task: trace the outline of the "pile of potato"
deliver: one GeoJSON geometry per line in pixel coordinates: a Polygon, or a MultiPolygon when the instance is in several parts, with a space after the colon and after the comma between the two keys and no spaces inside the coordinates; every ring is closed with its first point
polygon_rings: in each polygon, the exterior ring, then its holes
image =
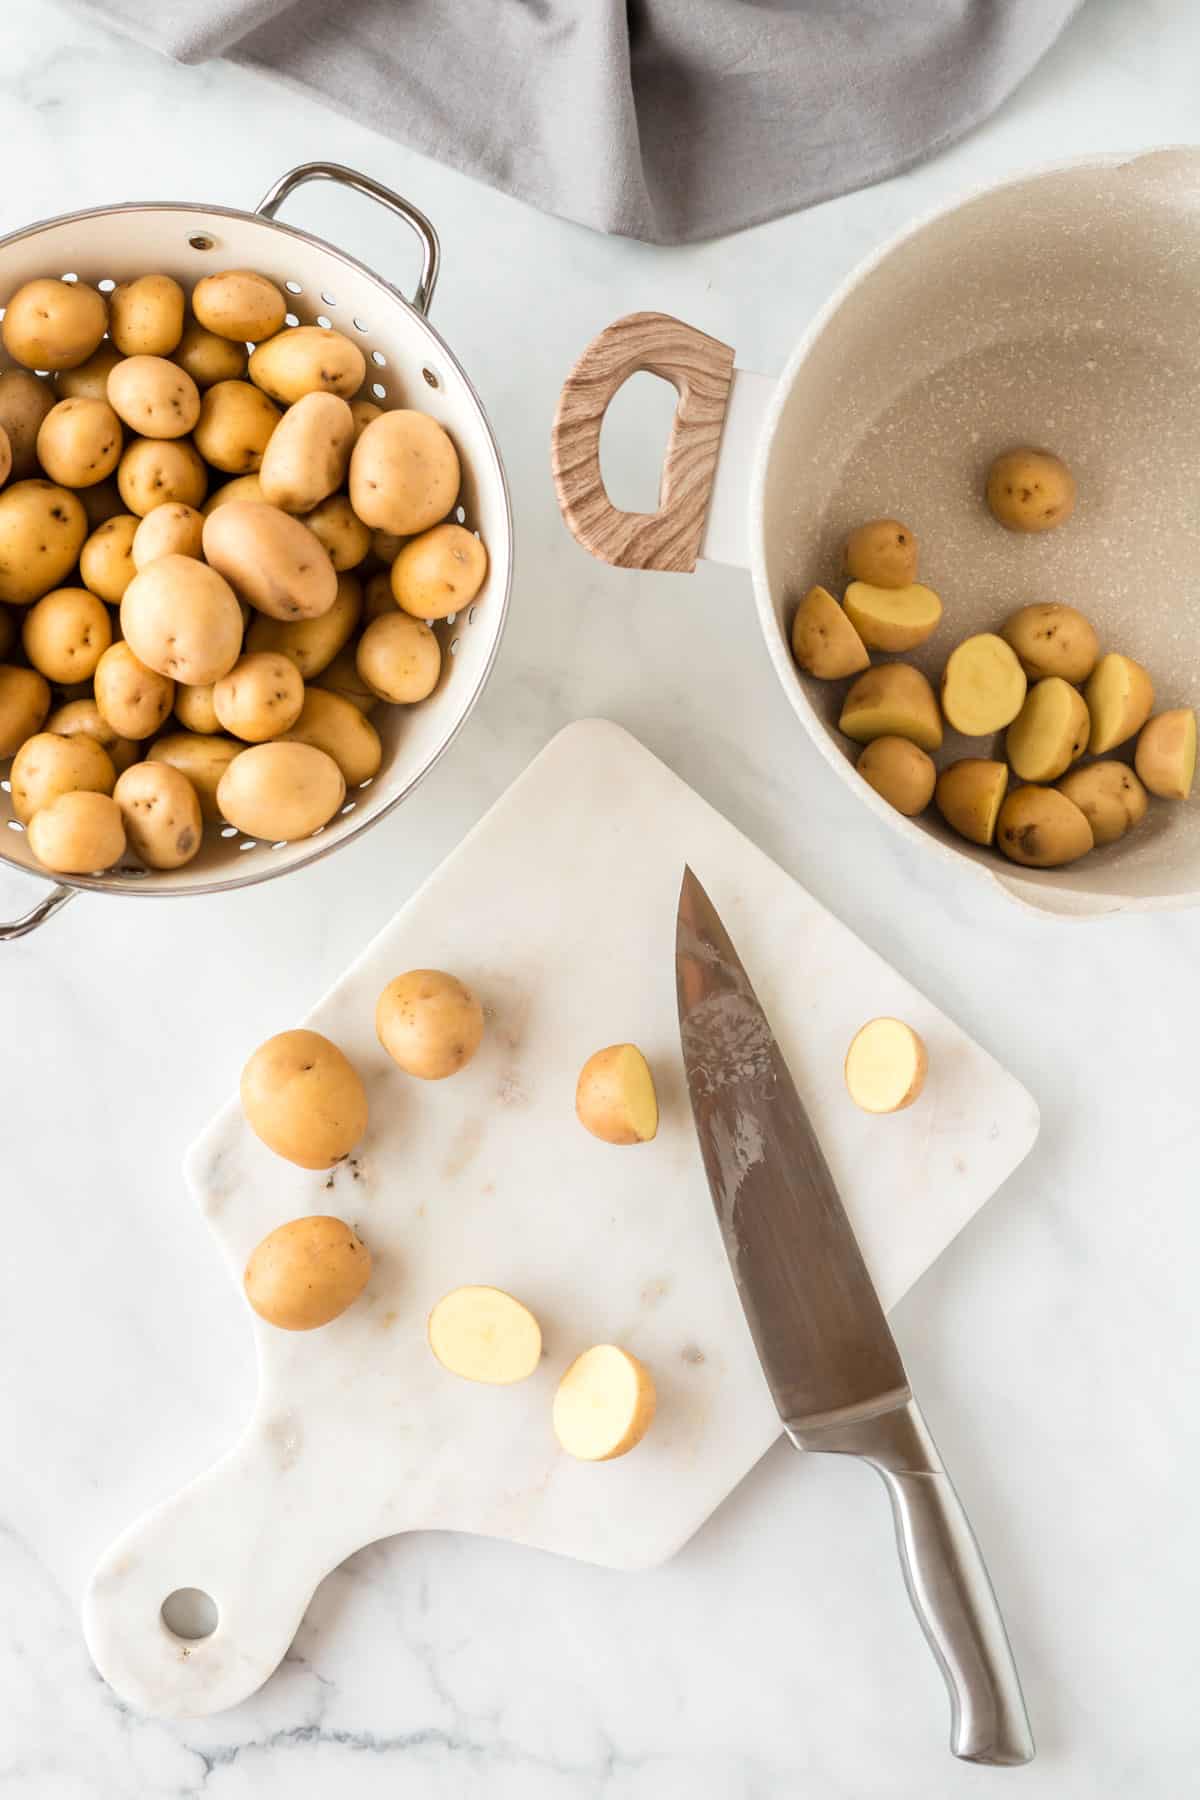
{"type": "Polygon", "coordinates": [[[382,762],[381,740],[368,715],[378,701],[411,706],[432,694],[441,674],[441,646],[430,624],[467,607],[484,584],[488,556],[477,535],[450,519],[462,474],[453,440],[432,417],[361,397],[368,369],[362,350],[338,330],[285,324],[286,296],[260,273],[231,269],[199,280],[190,297],[168,274],[147,274],[103,294],[79,281],[33,279],[9,299],[0,334],[12,366],[0,373],[0,759],[8,759],[13,809],[39,862],[60,874],[102,873],[130,851],[152,870],[180,868],[199,852],[206,820],[273,843],[306,837],[324,825],[382,762]]]}
{"type": "MultiPolygon", "coordinates": [[[[792,650],[799,667],[820,679],[854,678],[841,706],[839,729],[862,746],[857,770],[897,811],[914,818],[933,802],[950,828],[975,845],[994,846],[1015,863],[1036,868],[1060,867],[1119,839],[1146,816],[1149,795],[1184,801],[1191,791],[1196,759],[1196,719],[1188,707],[1154,713],[1154,685],[1147,670],[1117,651],[1101,655],[1096,630],[1069,604],[1047,603],[1023,606],[992,632],[975,634],[957,645],[944,664],[939,694],[919,669],[900,661],[871,666],[871,651],[902,653],[924,643],[942,619],[942,601],[917,578],[918,544],[910,528],[896,519],[877,519],[851,532],[843,552],[848,582],[842,604],[820,585],[803,596],[792,621],[792,650]],[[1003,732],[1003,756],[967,757],[938,770],[932,758],[943,742],[943,721],[964,736],[990,739],[1003,732]],[[1132,765],[1110,753],[1134,742],[1132,765]]],[[[1074,509],[1076,488],[1065,465],[1049,452],[1020,449],[995,460],[986,495],[996,520],[1010,530],[1041,531],[1060,525],[1074,509]]]]}

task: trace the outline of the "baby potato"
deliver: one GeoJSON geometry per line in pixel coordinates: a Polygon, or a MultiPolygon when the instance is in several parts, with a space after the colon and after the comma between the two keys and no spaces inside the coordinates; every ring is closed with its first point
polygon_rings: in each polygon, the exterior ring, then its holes
{"type": "Polygon", "coordinates": [[[1116,761],[1101,761],[1071,772],[1057,783],[1058,789],[1084,813],[1092,830],[1095,846],[1101,847],[1117,841],[1144,818],[1148,808],[1148,797],[1140,779],[1126,764],[1116,761]]]}
{"type": "Polygon", "coordinates": [[[914,817],[923,812],[932,798],[937,777],[934,762],[919,746],[900,736],[882,736],[874,739],[864,747],[857,760],[858,772],[888,803],[905,816],[914,817]]]}
{"type": "Polygon", "coordinates": [[[10,771],[11,797],[14,816],[27,825],[35,814],[60,794],[76,791],[91,791],[111,795],[117,777],[112,761],[101,746],[85,735],[61,736],[43,730],[26,739],[15,754],[10,771]]]}
{"type": "Polygon", "coordinates": [[[1009,725],[1020,711],[1026,696],[1027,680],[1011,647],[995,633],[981,633],[965,639],[950,655],[941,680],[941,706],[946,720],[956,731],[969,736],[988,735],[1009,725]]]}
{"type": "Polygon", "coordinates": [[[150,355],[134,355],[120,361],[109,376],[107,401],[118,417],[134,431],[148,439],[176,439],[187,435],[198,422],[201,405],[199,391],[190,376],[168,358],[150,355]]]}
{"type": "Polygon", "coordinates": [[[0,601],[24,606],[61,584],[76,565],[86,534],[86,515],[78,498],[63,487],[41,480],[20,481],[0,491],[0,601]]]}
{"type": "MultiPolygon", "coordinates": [[[[344,1053],[326,1037],[307,1028],[282,1032],[260,1045],[243,1068],[240,1083],[240,1097],[247,1123],[264,1144],[279,1156],[305,1169],[326,1170],[348,1156],[365,1134],[368,1121],[367,1095],[359,1074],[344,1053]]],[[[239,762],[260,753],[247,751],[239,762]]]]}
{"type": "Polygon", "coordinates": [[[224,574],[246,601],[269,617],[288,621],[321,617],[332,609],[338,594],[338,579],[326,551],[301,520],[265,503],[232,502],[208,515],[203,530],[203,551],[210,565],[224,574]]]}
{"type": "Polygon", "coordinates": [[[288,407],[311,392],[322,391],[350,399],[365,380],[366,364],[362,351],[339,331],[313,326],[301,326],[282,331],[257,347],[250,357],[248,368],[250,379],[274,400],[288,407]]]}
{"type": "Polygon", "coordinates": [[[303,704],[297,719],[282,735],[285,741],[306,743],[326,752],[338,765],[348,788],[358,787],[377,773],[382,763],[382,747],[378,732],[366,717],[349,700],[317,688],[305,689],[303,704]]]}
{"type": "Polygon", "coordinates": [[[351,636],[362,611],[362,586],[354,576],[342,573],[337,580],[337,589],[333,606],[320,617],[282,621],[260,613],[253,617],[246,636],[246,649],[251,652],[276,651],[292,660],[306,682],[311,681],[331,664],[351,636]]]}
{"type": "Polygon", "coordinates": [[[790,638],[793,655],[799,667],[819,679],[834,680],[857,673],[870,665],[869,654],[858,633],[838,602],[825,588],[818,585],[810,588],[799,603],[792,622],[790,638]]]}
{"type": "Polygon", "coordinates": [[[202,819],[198,795],[183,773],[165,761],[142,761],[127,769],[117,781],[112,794],[121,812],[128,846],[148,868],[168,871],[186,865],[200,850],[202,839],[202,819]]]}
{"type": "Polygon", "coordinates": [[[258,472],[265,449],[282,416],[278,408],[257,388],[247,381],[230,380],[214,384],[204,392],[194,435],[196,446],[207,462],[218,469],[233,474],[258,472]]]}
{"type": "Polygon", "coordinates": [[[1028,679],[1033,681],[1055,676],[1076,684],[1086,681],[1099,656],[1098,638],[1089,621],[1076,608],[1060,603],[1040,603],[1025,606],[1010,616],[1001,628],[1001,634],[1014,650],[1028,679]]]}
{"type": "Polygon", "coordinates": [[[346,401],[336,394],[312,391],[287,408],[265,447],[259,473],[264,500],[289,513],[307,513],[335,492],[345,478],[354,437],[353,417],[346,401]]]}
{"type": "Polygon", "coordinates": [[[1076,504],[1076,484],[1068,467],[1058,456],[1046,450],[1023,447],[1004,452],[994,460],[989,469],[986,486],[987,504],[997,522],[1007,529],[1027,533],[1042,532],[1059,526],[1071,516],[1076,504]]]}
{"type": "Polygon", "coordinates": [[[371,534],[354,513],[348,498],[340,494],[332,494],[304,515],[304,522],[328,553],[335,570],[340,573],[357,567],[365,558],[370,550],[371,534]]]}
{"type": "Polygon", "coordinates": [[[244,342],[222,338],[193,320],[186,324],[179,342],[171,357],[191,378],[199,389],[205,389],[225,380],[239,380],[245,376],[248,358],[244,342]]]}
{"type": "Polygon", "coordinates": [[[389,569],[401,549],[408,540],[406,536],[378,529],[371,532],[371,555],[389,569]]]}
{"type": "Polygon", "coordinates": [[[405,1073],[426,1080],[442,1080],[457,1073],[471,1061],[483,1039],[484,1017],[481,1003],[471,989],[450,973],[418,968],[392,979],[379,996],[375,1018],[377,1035],[384,1050],[405,1073]]]}
{"type": "Polygon", "coordinates": [[[888,517],[869,521],[851,532],[845,544],[844,555],[844,571],[850,579],[885,589],[905,589],[916,583],[918,563],[918,546],[916,537],[903,522],[888,517]]]}
{"type": "Polygon", "coordinates": [[[652,1075],[641,1049],[626,1042],[599,1050],[587,1059],[576,1082],[575,1114],[586,1130],[604,1142],[624,1147],[653,1140],[658,1128],[658,1103],[652,1075]]]}
{"type": "Polygon", "coordinates": [[[89,535],[109,519],[122,513],[124,509],[116,480],[112,477],[80,490],[77,496],[84,509],[89,535]]]}
{"type": "Polygon", "coordinates": [[[1091,732],[1088,747],[1093,755],[1103,755],[1137,733],[1152,713],[1154,704],[1154,687],[1148,672],[1134,660],[1117,653],[1108,653],[1099,660],[1086,684],[1085,697],[1091,721],[1091,732]]]}
{"type": "Polygon", "coordinates": [[[1009,772],[1006,763],[987,759],[967,758],[952,763],[938,775],[935,790],[935,804],[947,824],[968,841],[985,846],[991,845],[994,839],[997,819],[1008,787],[1009,772]]]}
{"type": "Polygon", "coordinates": [[[486,551],[480,539],[460,525],[447,522],[412,538],[398,553],[391,566],[391,588],[398,607],[412,616],[426,620],[442,619],[465,609],[478,593],[486,577],[488,564],[486,551]]]}
{"type": "Polygon", "coordinates": [[[42,422],[37,439],[38,458],[47,475],[60,485],[81,488],[105,479],[116,469],[122,455],[123,437],[120,422],[113,408],[103,399],[70,398],[57,403],[42,422]]]}
{"type": "Polygon", "coordinates": [[[204,516],[196,509],[180,502],[173,502],[155,508],[138,522],[132,541],[131,555],[135,570],[139,571],[164,555],[179,555],[200,559],[204,516]]]}
{"type": "Polygon", "coordinates": [[[100,658],[112,641],[112,620],[103,602],[85,588],[59,588],[42,597],[26,612],[22,633],[23,647],[31,665],[52,682],[67,685],[92,678],[100,658]]]}
{"type": "Polygon", "coordinates": [[[850,1044],[844,1063],[844,1079],[851,1098],[863,1111],[876,1115],[892,1114],[906,1109],[918,1099],[923,1089],[928,1068],[927,1049],[919,1034],[904,1022],[893,1018],[876,1018],[861,1027],[850,1044]]]}
{"type": "Polygon", "coordinates": [[[1020,712],[1007,730],[1005,744],[1007,758],[1015,774],[1023,781],[1041,783],[1053,781],[1083,755],[1087,748],[1091,722],[1087,706],[1078,690],[1055,675],[1039,681],[1029,690],[1020,712]]]}
{"type": "Polygon", "coordinates": [[[1151,794],[1167,799],[1185,800],[1189,797],[1195,772],[1197,737],[1195,713],[1189,707],[1166,711],[1150,719],[1141,730],[1135,752],[1135,767],[1142,782],[1151,794]]]}
{"type": "Polygon", "coordinates": [[[230,671],[214,684],[212,691],[213,709],[222,728],[232,735],[250,743],[262,743],[286,733],[299,717],[304,701],[304,683],[293,662],[276,651],[241,656],[230,671]]]}
{"type": "Polygon", "coordinates": [[[314,685],[322,690],[331,692],[346,700],[364,715],[369,714],[378,702],[378,697],[358,673],[356,647],[348,642],[315,678],[314,685]]]}
{"type": "Polygon", "coordinates": [[[12,756],[25,740],[40,730],[50,710],[51,694],[48,682],[35,670],[5,664],[0,666],[0,759],[12,756]]]}
{"type": "Polygon", "coordinates": [[[175,682],[143,663],[128,643],[120,640],[103,653],[95,672],[94,682],[95,702],[102,718],[112,731],[123,739],[140,740],[151,736],[163,723],[171,711],[175,692],[175,682]]]}
{"type": "Polygon", "coordinates": [[[134,577],[121,602],[121,628],[130,647],[141,661],[164,676],[194,686],[218,681],[233,668],[240,654],[243,626],[236,594],[218,571],[190,557],[169,554],[154,561],[134,577]]]}
{"type": "Polygon", "coordinates": [[[449,1372],[468,1380],[495,1385],[509,1385],[526,1379],[537,1369],[542,1353],[542,1334],[536,1318],[522,1303],[503,1291],[489,1286],[465,1286],[448,1293],[432,1309],[427,1324],[428,1342],[435,1357],[449,1372]]]}
{"type": "Polygon", "coordinates": [[[364,594],[364,622],[369,623],[382,614],[391,614],[397,612],[397,605],[391,586],[390,567],[376,572],[369,577],[365,585],[364,594]]]}
{"type": "Polygon", "coordinates": [[[27,828],[28,841],[33,854],[43,866],[57,873],[83,875],[101,873],[118,861],[125,851],[125,836],[120,810],[109,795],[83,790],[76,790],[60,794],[34,814],[27,828]]]}
{"type": "Polygon", "coordinates": [[[143,747],[137,742],[119,735],[103,718],[93,698],[81,698],[59,705],[45,720],[45,731],[64,737],[82,736],[89,739],[105,750],[118,775],[141,757],[143,747]]]}
{"type": "Polygon", "coordinates": [[[1028,784],[1009,793],[1001,806],[997,822],[995,843],[1007,858],[1024,866],[1043,868],[1059,867],[1075,861],[1090,851],[1094,844],[1092,829],[1083,811],[1058,789],[1028,784]]]}
{"type": "Polygon", "coordinates": [[[357,645],[356,668],[364,683],[377,697],[397,703],[412,704],[425,699],[437,686],[441,669],[441,650],[437,638],[429,626],[399,611],[380,616],[368,625],[357,645]]]}
{"type": "Polygon", "coordinates": [[[0,372],[0,425],[8,437],[12,458],[11,476],[20,482],[40,474],[36,450],[36,437],[42,421],[56,403],[55,391],[46,380],[24,369],[9,368],[0,372]]]}
{"type": "Polygon", "coordinates": [[[307,744],[275,741],[249,747],[231,763],[218,784],[218,804],[224,818],[247,836],[273,843],[304,839],[330,820],[345,800],[345,783],[337,764],[325,753],[307,744]]]}
{"type": "Polygon", "coordinates": [[[193,685],[177,684],[174,701],[175,716],[188,731],[207,735],[219,732],[220,726],[214,703],[214,683],[193,685]]]}
{"type": "Polygon", "coordinates": [[[354,1303],[368,1283],[372,1264],[371,1253],[348,1224],[336,1218],[320,1215],[292,1220],[270,1233],[252,1252],[244,1273],[244,1289],[250,1306],[263,1320],[279,1329],[297,1331],[317,1329],[332,1322],[354,1303]]]}
{"type": "Polygon", "coordinates": [[[70,398],[84,398],[108,401],[107,382],[112,369],[123,359],[114,345],[106,340],[102,342],[92,356],[75,368],[61,371],[54,377],[54,390],[59,400],[70,398]]]}
{"type": "Polygon", "coordinates": [[[845,697],[838,727],[853,740],[864,744],[882,736],[898,736],[908,739],[929,753],[940,748],[942,741],[942,723],[937,701],[929,682],[920,671],[907,664],[893,663],[869,669],[858,677],[845,697]]]}
{"type": "Polygon", "coordinates": [[[366,427],[352,450],[348,490],[355,514],[368,526],[403,536],[421,533],[444,519],[456,502],[462,476],[455,445],[440,424],[426,414],[402,409],[384,413],[366,427]]]}
{"type": "Polygon", "coordinates": [[[375,402],[359,398],[350,402],[355,431],[355,443],[367,425],[382,414],[383,409],[375,402]]]}
{"type": "Polygon", "coordinates": [[[183,439],[169,440],[140,437],[126,448],[117,469],[118,487],[126,509],[141,518],[162,504],[177,502],[200,508],[207,492],[207,473],[204,463],[191,442],[183,439]]]}
{"type": "Polygon", "coordinates": [[[656,1390],[650,1371],[630,1353],[614,1345],[596,1345],[586,1351],[571,1364],[559,1382],[553,1405],[552,1418],[554,1432],[563,1451],[585,1462],[610,1460],[628,1453],[642,1440],[653,1421],[656,1409],[656,1390]]]}
{"type": "Polygon", "coordinates": [[[179,346],[183,332],[186,302],[183,289],[172,277],[161,273],[144,275],[116,287],[109,298],[109,334],[117,349],[127,357],[168,357],[179,346]]]}
{"type": "Polygon", "coordinates": [[[244,270],[229,270],[203,278],[194,288],[191,300],[194,317],[201,327],[220,338],[231,340],[242,344],[268,339],[282,328],[287,310],[285,296],[271,281],[256,272],[244,270]]]}
{"type": "Polygon", "coordinates": [[[187,778],[197,795],[203,820],[217,823],[222,817],[217,797],[220,781],[229,765],[246,748],[242,743],[224,736],[183,731],[157,739],[148,752],[147,760],[152,763],[165,763],[176,769],[187,778]]]}
{"type": "Polygon", "coordinates": [[[137,571],[132,554],[132,546],[139,522],[134,514],[119,513],[102,523],[87,537],[80,552],[80,574],[87,589],[104,601],[117,606],[137,571]]]}
{"type": "Polygon", "coordinates": [[[257,472],[246,475],[235,477],[225,483],[209,496],[202,509],[202,515],[206,518],[219,507],[234,501],[249,501],[264,503],[261,486],[257,472]]]}
{"type": "Polygon", "coordinates": [[[108,322],[107,307],[103,296],[83,282],[68,283],[54,278],[39,278],[22,285],[8,301],[0,332],[5,350],[14,361],[31,370],[57,371],[82,364],[94,353],[105,334],[108,322]]]}
{"type": "Polygon", "coordinates": [[[934,591],[920,584],[891,588],[854,581],[848,585],[844,598],[846,616],[867,648],[895,652],[915,648],[932,635],[942,617],[942,603],[934,591]]]}

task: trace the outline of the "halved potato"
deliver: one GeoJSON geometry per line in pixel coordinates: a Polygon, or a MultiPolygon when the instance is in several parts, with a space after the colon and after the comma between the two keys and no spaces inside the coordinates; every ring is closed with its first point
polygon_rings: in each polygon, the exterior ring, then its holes
{"type": "Polygon", "coordinates": [[[846,542],[844,553],[845,572],[853,580],[865,582],[881,588],[903,589],[916,581],[918,562],[917,538],[903,522],[892,518],[881,518],[866,522],[851,532],[846,542]]]}
{"type": "Polygon", "coordinates": [[[947,824],[970,842],[986,846],[993,842],[998,815],[1007,790],[1009,772],[1006,763],[985,759],[967,758],[954,762],[938,776],[934,801],[947,824]]]}
{"type": "Polygon", "coordinates": [[[890,1114],[906,1109],[918,1098],[924,1085],[928,1066],[928,1056],[923,1039],[909,1026],[896,1018],[882,1017],[868,1021],[855,1035],[845,1056],[844,1077],[850,1096],[861,1109],[871,1114],[890,1114]]]}
{"type": "Polygon", "coordinates": [[[563,1450],[581,1461],[611,1460],[627,1453],[643,1438],[655,1415],[656,1391],[651,1372],[630,1353],[614,1345],[598,1345],[586,1351],[572,1363],[560,1380],[553,1405],[553,1429],[563,1450]]]}
{"type": "Polygon", "coordinates": [[[542,1338],[539,1323],[527,1307],[506,1292],[491,1286],[464,1286],[452,1291],[435,1305],[428,1318],[428,1340],[434,1356],[448,1371],[468,1380],[495,1385],[510,1385],[527,1379],[536,1369],[541,1358],[542,1338]]]}
{"type": "Polygon", "coordinates": [[[1057,784],[1059,791],[1081,809],[1092,829],[1095,846],[1101,847],[1118,840],[1143,819],[1148,809],[1148,797],[1140,779],[1126,764],[1115,760],[1098,762],[1070,772],[1057,784]]]}
{"type": "Polygon", "coordinates": [[[798,605],[791,627],[791,646],[797,665],[819,679],[839,679],[861,671],[870,665],[869,654],[858,633],[833,595],[819,585],[810,588],[798,605]]]}
{"type": "Polygon", "coordinates": [[[1040,868],[1059,867],[1079,859],[1094,847],[1094,838],[1090,824],[1083,811],[1058,789],[1028,784],[1017,789],[1008,795],[1001,807],[996,828],[996,844],[1007,858],[1025,866],[1040,868]]]}
{"type": "Polygon", "coordinates": [[[874,586],[862,581],[853,581],[846,589],[844,604],[846,615],[867,647],[888,652],[900,652],[917,647],[931,636],[942,618],[942,602],[932,589],[916,583],[903,587],[874,586]]]}
{"type": "Polygon", "coordinates": [[[598,1051],[589,1058],[579,1075],[576,1092],[576,1115],[590,1133],[608,1143],[626,1146],[653,1140],[658,1128],[658,1107],[653,1078],[643,1053],[633,1044],[620,1044],[598,1051]]]}
{"type": "Polygon", "coordinates": [[[1053,781],[1082,756],[1087,749],[1091,723],[1087,705],[1078,690],[1059,676],[1051,676],[1038,681],[1028,692],[1021,710],[1006,732],[1005,746],[1007,758],[1014,772],[1021,780],[1035,783],[1053,781]]]}
{"type": "Polygon", "coordinates": [[[873,740],[864,747],[857,760],[858,773],[903,816],[914,817],[924,811],[933,795],[936,781],[936,770],[932,759],[918,746],[907,739],[895,736],[884,736],[873,740]]]}
{"type": "Polygon", "coordinates": [[[1026,696],[1027,680],[1014,651],[1004,639],[993,633],[980,633],[966,639],[950,654],[941,681],[941,706],[947,722],[957,731],[968,736],[986,736],[1009,725],[1019,713],[1026,696]]]}
{"type": "Polygon", "coordinates": [[[1091,720],[1089,748],[1093,755],[1102,755],[1124,742],[1140,730],[1153,711],[1154,699],[1153,683],[1147,671],[1133,659],[1117,653],[1108,653],[1100,659],[1086,684],[1085,696],[1091,720]]]}
{"type": "Polygon", "coordinates": [[[1056,675],[1075,684],[1085,681],[1097,661],[1100,649],[1096,632],[1085,616],[1072,606],[1059,603],[1038,603],[1025,606],[1010,616],[1001,628],[1001,634],[1014,650],[1028,679],[1033,681],[1056,675]]]}
{"type": "Polygon", "coordinates": [[[1157,797],[1186,801],[1190,793],[1195,771],[1197,744],[1196,714],[1189,707],[1166,711],[1150,719],[1141,730],[1135,753],[1135,768],[1146,788],[1157,797]]]}
{"type": "Polygon", "coordinates": [[[908,664],[894,663],[871,668],[855,681],[845,698],[839,721],[840,730],[856,742],[866,743],[883,736],[899,736],[910,740],[929,753],[940,748],[942,741],[942,723],[937,700],[927,679],[920,671],[908,664]]]}

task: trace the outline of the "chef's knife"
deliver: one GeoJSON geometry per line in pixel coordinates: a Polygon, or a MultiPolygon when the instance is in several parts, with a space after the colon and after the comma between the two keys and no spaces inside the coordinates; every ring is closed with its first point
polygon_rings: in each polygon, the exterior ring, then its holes
{"type": "Polygon", "coordinates": [[[1005,1628],[979,1548],[909,1386],[901,1358],[810,1121],[744,968],[710,900],[689,868],[684,875],[677,918],[676,979],[683,1057],[697,1131],[727,1255],[766,1378],[787,1433],[799,1449],[857,1455],[878,1469],[888,1489],[905,1578],[912,1604],[946,1681],[951,1703],[951,1749],[959,1758],[983,1764],[1020,1765],[1034,1757],[1034,1744],[1005,1628]]]}

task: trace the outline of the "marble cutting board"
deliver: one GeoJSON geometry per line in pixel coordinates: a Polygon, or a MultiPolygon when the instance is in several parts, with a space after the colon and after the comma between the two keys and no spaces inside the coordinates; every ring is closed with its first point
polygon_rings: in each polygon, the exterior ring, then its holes
{"type": "Polygon", "coordinates": [[[276,1158],[249,1132],[233,1099],[187,1155],[188,1180],[238,1281],[251,1247],[288,1217],[326,1211],[351,1221],[371,1247],[375,1266],[364,1298],[328,1328],[298,1335],[255,1321],[260,1387],[253,1418],[234,1450],[190,1486],[137,1521],[99,1560],[84,1603],[85,1634],[98,1669],[127,1702],[150,1713],[188,1717],[228,1708],[258,1688],[282,1659],[317,1583],[348,1554],[380,1536],[427,1527],[481,1533],[631,1571],[656,1564],[680,1548],[768,1448],[779,1431],[719,1240],[682,1082],[674,994],[674,917],[683,864],[690,861],[727,922],[807,1101],[885,1306],[893,1305],[1028,1152],[1039,1128],[1036,1103],[998,1064],[628,734],[601,720],[563,730],[307,1018],[348,1052],[367,1082],[372,1118],[360,1151],[330,1174],[308,1174],[276,1158]],[[585,1346],[606,1340],[628,1346],[652,1368],[660,1399],[655,1427],[635,1453],[607,1465],[579,1465],[557,1451],[549,1420],[557,1376],[585,1346]],[[412,966],[448,967],[482,994],[489,1026],[477,1059],[454,1080],[428,1085],[402,1076],[375,1042],[374,1001],[388,978],[412,966]],[[530,1305],[544,1326],[545,1358],[528,1383],[498,1390],[454,1379],[428,1353],[423,1321],[440,1295],[467,1281],[504,1286],[530,1305]],[[589,1138],[572,1114],[576,1072],[593,1049],[622,1039],[639,1042],[657,1075],[663,1119],[654,1144],[621,1151],[589,1138]],[[920,1104],[901,1116],[871,1120],[854,1109],[842,1086],[842,1057],[856,1027],[878,1013],[899,1014],[922,1032],[930,1050],[930,1077],[920,1104]],[[162,1621],[161,1602],[179,1588],[200,1589],[215,1600],[219,1622],[208,1637],[185,1641],[162,1621]]]}

